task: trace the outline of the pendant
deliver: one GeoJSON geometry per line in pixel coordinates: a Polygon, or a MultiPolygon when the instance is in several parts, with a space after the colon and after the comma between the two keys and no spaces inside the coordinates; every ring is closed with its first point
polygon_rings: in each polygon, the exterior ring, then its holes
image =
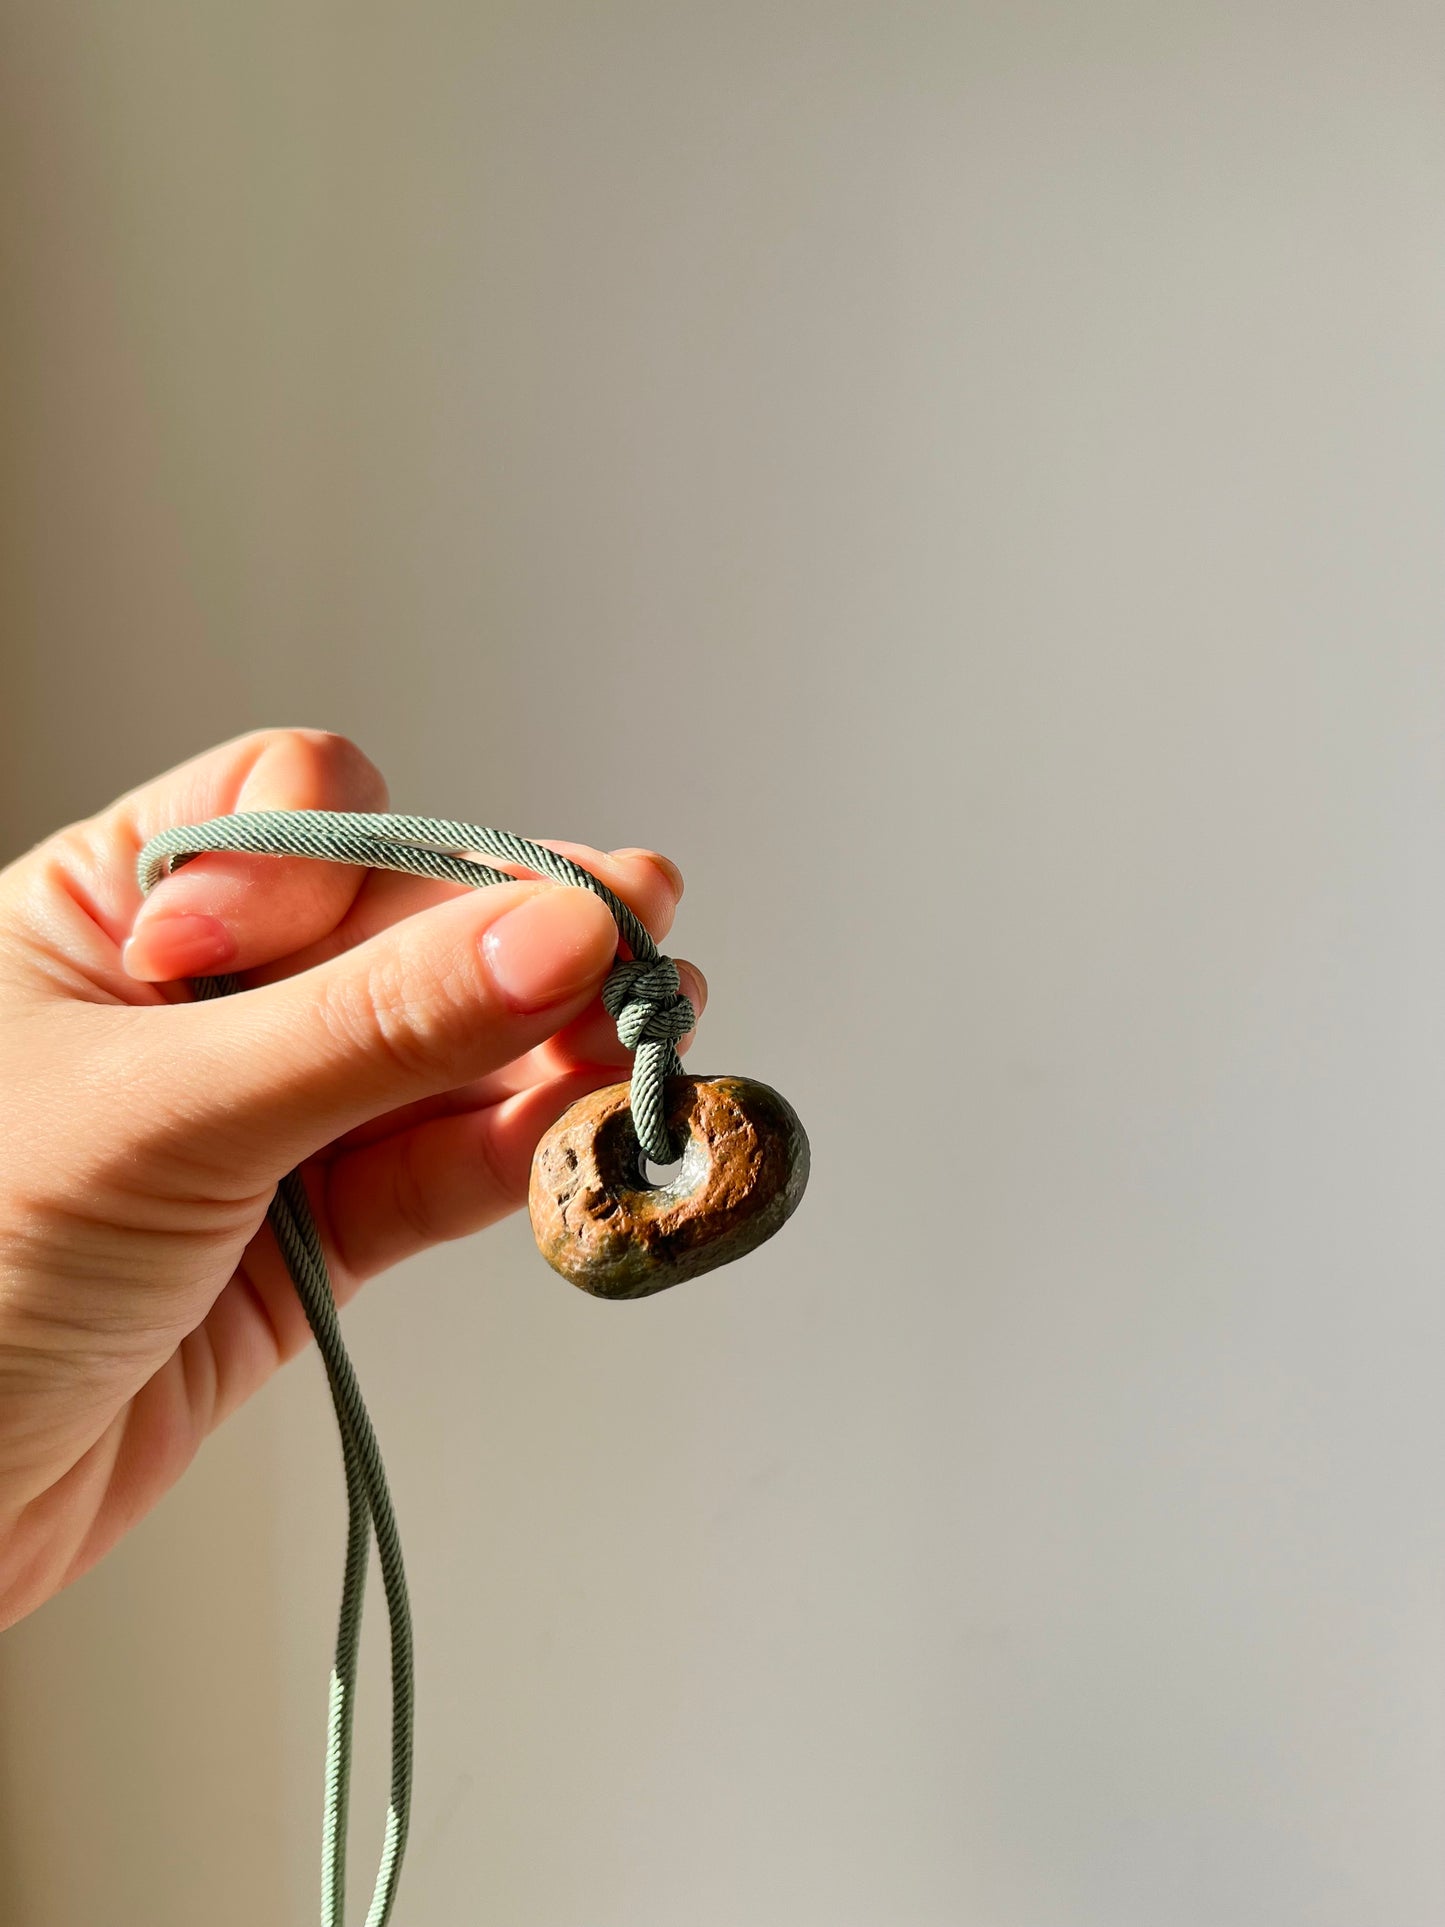
{"type": "Polygon", "coordinates": [[[801,1121],[781,1094],[748,1078],[679,1076],[667,1084],[665,1114],[672,1140],[684,1143],[678,1167],[663,1181],[650,1181],[632,1121],[627,1082],[592,1093],[572,1105],[542,1139],[534,1156],[529,1187],[529,1213],[539,1250],[556,1272],[593,1295],[614,1300],[647,1296],[739,1258],[779,1231],[803,1195],[809,1172],[809,1144],[801,1121]]]}

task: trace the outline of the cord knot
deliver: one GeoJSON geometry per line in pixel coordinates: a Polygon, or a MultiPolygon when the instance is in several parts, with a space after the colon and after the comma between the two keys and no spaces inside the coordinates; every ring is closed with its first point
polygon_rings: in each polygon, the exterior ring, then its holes
{"type": "Polygon", "coordinates": [[[654,961],[620,961],[615,964],[602,990],[602,1003],[616,1021],[618,1038],[625,1048],[634,1049],[645,1043],[674,1045],[692,1029],[697,1021],[695,1009],[689,998],[681,992],[677,964],[671,957],[661,956],[654,961]]]}

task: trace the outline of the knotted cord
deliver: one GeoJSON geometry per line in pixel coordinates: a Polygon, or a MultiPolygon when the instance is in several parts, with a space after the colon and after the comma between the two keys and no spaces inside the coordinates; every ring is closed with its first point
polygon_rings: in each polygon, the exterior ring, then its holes
{"type": "MultiPolygon", "coordinates": [[[[473,858],[478,854],[593,893],[608,905],[631,957],[618,959],[601,991],[605,1008],[616,1021],[620,1041],[634,1053],[629,1102],[641,1153],[663,1165],[676,1155],[664,1114],[667,1081],[682,1070],[676,1046],[697,1020],[693,1006],[680,989],[676,963],[661,953],[632,909],[594,875],[554,850],[504,831],[410,815],[261,810],[168,829],[148,841],[138,856],[137,873],[142,894],[194,856],[215,851],[303,857],[414,874],[480,888],[516,879],[473,858]]],[[[383,1848],[366,1927],[387,1927],[395,1900],[409,1827],[414,1733],[414,1670],[409,1601],[401,1546],[380,1449],[342,1336],[324,1251],[298,1170],[280,1181],[267,1215],[323,1359],[340,1436],[348,1506],[347,1545],[329,1702],[323,1818],[320,1927],[343,1927],[349,1788],[362,1609],[371,1535],[375,1534],[390,1627],[392,1695],[392,1770],[383,1848]]],[[[197,998],[213,998],[244,989],[237,976],[218,975],[192,980],[197,998]]]]}

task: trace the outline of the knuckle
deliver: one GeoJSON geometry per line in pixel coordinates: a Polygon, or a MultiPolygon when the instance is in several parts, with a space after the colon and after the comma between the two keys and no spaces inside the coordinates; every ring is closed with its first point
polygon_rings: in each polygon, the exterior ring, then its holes
{"type": "Polygon", "coordinates": [[[475,1030],[476,1001],[458,971],[443,971],[407,950],[389,948],[356,973],[346,972],[331,997],[328,1019],[345,1046],[379,1056],[407,1083],[442,1087],[465,1073],[459,1067],[469,1031],[475,1030]]]}
{"type": "Polygon", "coordinates": [[[388,786],[380,770],[352,739],[342,734],[324,730],[301,729],[294,732],[298,741],[306,746],[330,785],[357,805],[369,809],[384,808],[389,800],[388,786]]]}
{"type": "Polygon", "coordinates": [[[27,931],[46,955],[59,959],[67,947],[57,926],[57,911],[68,905],[111,939],[120,940],[129,924],[129,906],[115,899],[116,852],[101,820],[89,818],[55,832],[14,863],[5,874],[7,925],[27,931]]]}
{"type": "Polygon", "coordinates": [[[251,753],[242,793],[254,785],[267,792],[280,782],[285,790],[294,793],[286,807],[335,807],[339,802],[354,808],[373,809],[385,807],[388,800],[387,784],[380,771],[352,739],[336,732],[315,728],[289,727],[259,730],[242,742],[251,753]]]}
{"type": "Polygon", "coordinates": [[[113,864],[103,819],[91,818],[68,825],[52,834],[31,853],[38,861],[36,867],[49,866],[51,877],[60,872],[70,877],[100,874],[108,857],[113,864]]]}

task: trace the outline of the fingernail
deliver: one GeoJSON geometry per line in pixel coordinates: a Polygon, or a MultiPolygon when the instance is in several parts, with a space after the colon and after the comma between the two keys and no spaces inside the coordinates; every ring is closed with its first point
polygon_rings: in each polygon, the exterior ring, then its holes
{"type": "Polygon", "coordinates": [[[130,976],[147,981],[170,981],[186,976],[208,974],[219,970],[236,956],[237,944],[230,930],[218,919],[201,913],[160,914],[143,922],[122,949],[122,964],[130,976]]]}
{"type": "Polygon", "coordinates": [[[493,980],[506,1002],[517,1011],[534,1012],[571,999],[598,983],[616,954],[617,930],[611,914],[598,898],[579,888],[565,887],[545,888],[505,914],[485,931],[482,942],[483,954],[493,980]]]}
{"type": "Polygon", "coordinates": [[[676,899],[680,899],[684,890],[684,880],[680,869],[668,858],[653,850],[635,847],[628,847],[611,851],[611,856],[618,858],[642,858],[661,871],[667,880],[676,899]]]}

